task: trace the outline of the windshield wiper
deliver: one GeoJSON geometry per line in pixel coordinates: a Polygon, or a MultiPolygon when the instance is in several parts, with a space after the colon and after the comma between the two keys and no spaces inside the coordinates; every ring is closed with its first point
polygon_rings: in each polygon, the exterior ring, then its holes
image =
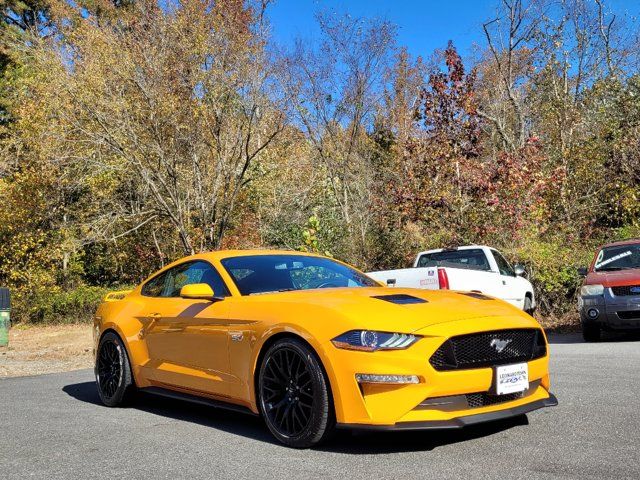
{"type": "Polygon", "coordinates": [[[256,295],[267,294],[285,292],[297,290],[299,289],[291,288],[284,288],[282,289],[266,291],[254,292],[249,293],[249,295],[256,295]]]}

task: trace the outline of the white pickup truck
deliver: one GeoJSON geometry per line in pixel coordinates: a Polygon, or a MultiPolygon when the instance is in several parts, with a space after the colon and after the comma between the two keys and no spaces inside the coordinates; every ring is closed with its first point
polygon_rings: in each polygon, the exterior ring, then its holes
{"type": "Polygon", "coordinates": [[[523,278],[524,268],[518,264],[513,268],[500,252],[487,246],[472,245],[461,247],[423,251],[418,254],[412,268],[383,271],[368,272],[368,275],[388,286],[429,289],[448,289],[481,293],[504,300],[529,313],[533,312],[536,306],[532,284],[527,279],[523,278]]]}

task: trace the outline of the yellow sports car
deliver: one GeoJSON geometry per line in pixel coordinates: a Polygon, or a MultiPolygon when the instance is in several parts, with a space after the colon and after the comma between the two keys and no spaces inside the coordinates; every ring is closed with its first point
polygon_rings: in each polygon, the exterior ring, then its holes
{"type": "Polygon", "coordinates": [[[311,447],[326,438],[335,427],[393,429],[453,428],[518,415],[558,403],[549,390],[548,347],[544,332],[532,317],[507,303],[476,293],[387,288],[352,267],[330,258],[296,252],[270,251],[221,251],[192,256],[178,261],[156,273],[133,291],[112,292],[99,307],[95,319],[95,372],[99,395],[106,406],[121,406],[135,389],[261,415],[275,438],[292,447],[311,447]]]}

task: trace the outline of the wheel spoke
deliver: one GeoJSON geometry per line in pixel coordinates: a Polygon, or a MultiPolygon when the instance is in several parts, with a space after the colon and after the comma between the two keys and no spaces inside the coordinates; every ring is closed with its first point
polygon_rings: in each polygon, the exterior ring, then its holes
{"type": "Polygon", "coordinates": [[[313,390],[313,380],[306,356],[297,349],[284,346],[277,349],[266,358],[259,384],[261,402],[263,406],[263,411],[269,424],[283,435],[288,436],[298,436],[308,427],[310,421],[314,403],[313,390]]]}
{"type": "Polygon", "coordinates": [[[104,396],[108,398],[112,397],[117,392],[122,376],[122,364],[120,354],[117,345],[110,341],[106,341],[101,347],[97,358],[98,384],[104,396]]]}

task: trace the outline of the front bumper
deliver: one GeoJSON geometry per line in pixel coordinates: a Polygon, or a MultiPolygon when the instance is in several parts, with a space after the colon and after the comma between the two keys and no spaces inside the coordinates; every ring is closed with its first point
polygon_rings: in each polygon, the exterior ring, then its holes
{"type": "Polygon", "coordinates": [[[403,425],[430,425],[434,428],[448,428],[459,423],[472,422],[471,418],[491,419],[493,413],[504,412],[506,416],[512,416],[514,411],[527,411],[553,404],[555,400],[549,392],[548,355],[528,362],[530,389],[520,397],[505,398],[498,402],[490,402],[473,405],[465,399],[470,395],[483,395],[492,392],[494,371],[492,367],[446,371],[435,370],[429,362],[432,355],[446,339],[456,335],[506,329],[533,327],[531,318],[523,314],[519,317],[475,319],[436,325],[414,332],[424,337],[407,349],[399,351],[362,352],[343,350],[327,345],[330,357],[325,363],[332,387],[337,423],[347,426],[352,425],[380,428],[398,428],[403,425]],[[356,380],[356,373],[386,375],[417,375],[421,381],[416,384],[393,385],[377,384],[359,384],[356,380]]]}
{"type": "Polygon", "coordinates": [[[582,324],[597,324],[606,329],[617,330],[633,330],[640,329],[640,295],[615,296],[610,288],[604,288],[604,295],[592,296],[584,296],[579,298],[579,307],[582,324]]]}
{"type": "Polygon", "coordinates": [[[557,398],[550,392],[549,397],[545,399],[535,401],[531,403],[486,413],[468,415],[446,420],[400,422],[393,425],[346,424],[337,424],[337,428],[343,428],[369,430],[381,430],[385,431],[400,430],[416,430],[449,429],[457,429],[482,423],[507,419],[521,415],[546,407],[557,406],[558,404],[557,398]]]}

